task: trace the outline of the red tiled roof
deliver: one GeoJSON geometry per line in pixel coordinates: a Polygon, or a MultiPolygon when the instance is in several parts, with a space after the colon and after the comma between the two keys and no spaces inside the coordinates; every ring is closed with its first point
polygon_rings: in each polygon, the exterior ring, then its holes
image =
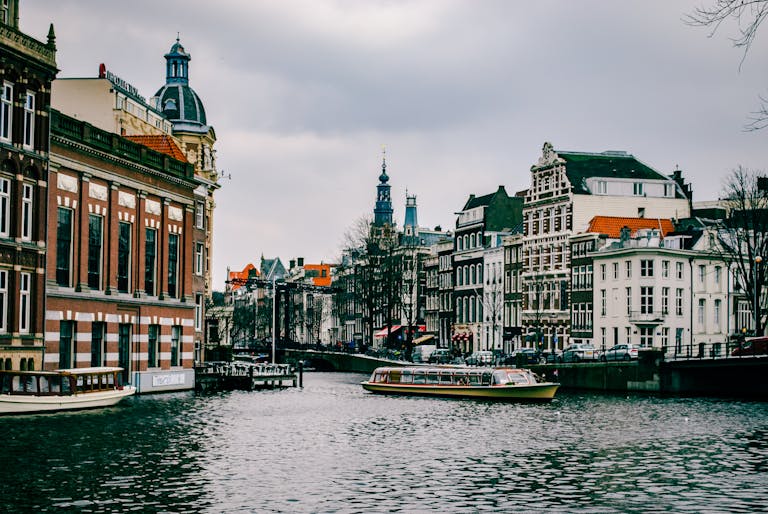
{"type": "Polygon", "coordinates": [[[128,139],[134,142],[145,146],[151,149],[169,156],[173,158],[184,162],[188,162],[182,151],[175,142],[169,135],[164,134],[160,135],[136,135],[124,136],[128,139]]]}
{"type": "Polygon", "coordinates": [[[668,233],[674,231],[674,227],[671,219],[651,218],[635,218],[623,217],[595,216],[590,222],[587,232],[591,232],[603,234],[613,238],[619,238],[622,227],[629,227],[632,236],[640,229],[660,229],[662,239],[668,233]]]}
{"type": "Polygon", "coordinates": [[[303,266],[305,271],[316,271],[318,276],[312,277],[313,285],[318,286],[322,286],[326,287],[331,285],[331,269],[330,265],[326,264],[306,264],[303,266]],[[324,271],[325,276],[322,276],[324,271]]]}
{"type": "MultiPolygon", "coordinates": [[[[243,270],[239,272],[235,271],[230,271],[228,279],[230,281],[234,279],[239,280],[247,280],[251,274],[251,271],[253,271],[257,278],[260,274],[258,270],[253,264],[249,263],[243,270]]],[[[233,283],[231,290],[233,291],[238,289],[242,285],[238,283],[233,283]]]]}

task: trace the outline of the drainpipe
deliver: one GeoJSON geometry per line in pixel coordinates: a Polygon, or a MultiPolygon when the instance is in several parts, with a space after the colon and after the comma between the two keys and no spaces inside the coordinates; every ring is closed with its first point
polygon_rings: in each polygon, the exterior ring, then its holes
{"type": "Polygon", "coordinates": [[[693,324],[694,308],[693,304],[694,298],[694,293],[693,286],[694,288],[693,269],[693,262],[694,258],[691,256],[689,259],[690,281],[690,311],[689,328],[690,332],[689,353],[689,358],[693,350],[693,324]]]}

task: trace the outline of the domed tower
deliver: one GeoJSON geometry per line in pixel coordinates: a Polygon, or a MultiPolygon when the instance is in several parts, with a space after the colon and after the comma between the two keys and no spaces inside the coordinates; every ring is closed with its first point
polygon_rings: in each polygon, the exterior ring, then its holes
{"type": "Polygon", "coordinates": [[[386,225],[392,226],[392,218],[393,212],[390,195],[391,186],[388,184],[389,178],[386,172],[386,163],[385,156],[383,156],[382,165],[382,171],[379,177],[380,182],[377,186],[377,197],[374,212],[374,225],[380,227],[386,225]]]}
{"type": "Polygon", "coordinates": [[[216,140],[215,131],[208,125],[204,106],[198,95],[189,85],[189,64],[191,57],[177,38],[170,50],[164,57],[166,61],[166,83],[157,91],[152,100],[155,108],[161,111],[173,124],[173,135],[182,143],[182,150],[189,161],[195,164],[196,174],[216,182],[215,155],[213,147],[216,140]]]}

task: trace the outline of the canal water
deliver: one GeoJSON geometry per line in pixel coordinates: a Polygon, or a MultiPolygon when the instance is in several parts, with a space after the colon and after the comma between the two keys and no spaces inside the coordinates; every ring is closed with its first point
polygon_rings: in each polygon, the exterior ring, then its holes
{"type": "Polygon", "coordinates": [[[385,397],[364,392],[359,385],[364,375],[345,373],[305,373],[303,389],[226,393],[203,396],[185,393],[138,397],[106,410],[64,414],[0,418],[0,512],[366,512],[742,512],[765,511],[768,507],[768,403],[704,398],[669,398],[652,396],[560,393],[552,404],[516,404],[461,400],[385,397]]]}

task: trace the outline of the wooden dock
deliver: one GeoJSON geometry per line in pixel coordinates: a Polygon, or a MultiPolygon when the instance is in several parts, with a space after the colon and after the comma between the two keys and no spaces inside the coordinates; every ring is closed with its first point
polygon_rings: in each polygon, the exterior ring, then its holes
{"type": "Polygon", "coordinates": [[[255,390],[302,386],[302,376],[301,369],[297,371],[287,364],[279,364],[257,363],[235,361],[233,362],[208,362],[195,367],[195,389],[200,392],[238,390],[255,390]]]}

